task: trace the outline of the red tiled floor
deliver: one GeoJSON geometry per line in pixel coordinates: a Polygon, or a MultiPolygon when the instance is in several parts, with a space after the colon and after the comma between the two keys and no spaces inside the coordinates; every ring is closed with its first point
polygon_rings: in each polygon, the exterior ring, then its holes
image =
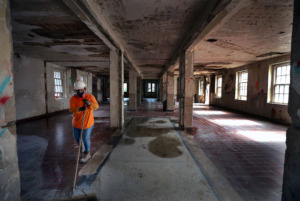
{"type": "Polygon", "coordinates": [[[285,133],[288,126],[279,125],[249,117],[245,115],[230,112],[207,106],[195,106],[193,113],[194,118],[193,121],[195,129],[189,133],[193,135],[196,142],[213,162],[223,175],[227,178],[234,188],[241,196],[245,200],[265,201],[270,200],[270,201],[281,200],[281,190],[285,148],[285,133]]]}
{"type": "MultiPolygon", "coordinates": [[[[18,150],[19,166],[21,178],[21,194],[22,200],[44,200],[44,197],[48,196],[52,198],[61,196],[65,196],[65,193],[69,192],[72,186],[75,169],[75,165],[78,147],[73,139],[72,130],[72,115],[68,112],[43,119],[17,124],[18,142],[18,150]]],[[[100,110],[94,111],[95,119],[94,128],[91,135],[91,153],[93,154],[99,149],[102,144],[106,144],[112,140],[112,135],[116,130],[116,128],[110,128],[109,119],[109,105],[102,105],[100,110]]],[[[83,166],[81,163],[79,169],[83,166]]]]}
{"type": "MultiPolygon", "coordinates": [[[[270,200],[274,201],[280,200],[282,180],[285,145],[285,131],[287,127],[252,118],[245,115],[239,114],[217,109],[209,106],[198,105],[194,107],[193,118],[194,129],[188,132],[195,137],[194,138],[197,143],[220,171],[229,181],[234,188],[241,196],[245,200],[265,201],[270,200]]],[[[21,177],[22,199],[25,200],[31,196],[32,200],[36,200],[38,192],[42,191],[43,193],[58,194],[71,188],[73,180],[77,146],[73,140],[71,122],[72,114],[66,113],[44,119],[18,124],[17,128],[18,138],[18,154],[21,177]]],[[[115,129],[109,128],[109,105],[100,105],[100,110],[94,112],[95,120],[95,126],[91,136],[92,142],[92,153],[96,152],[101,144],[109,142],[115,129]]],[[[160,116],[178,119],[178,102],[174,112],[166,112],[162,111],[162,104],[154,100],[143,101],[141,106],[139,106],[137,111],[129,111],[125,105],[125,117],[140,116],[156,117],[160,116]]]]}

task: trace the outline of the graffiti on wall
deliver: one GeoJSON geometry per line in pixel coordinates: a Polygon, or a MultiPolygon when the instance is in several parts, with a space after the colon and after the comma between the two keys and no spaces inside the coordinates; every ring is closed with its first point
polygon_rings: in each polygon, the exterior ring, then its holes
{"type": "Polygon", "coordinates": [[[264,89],[262,89],[256,93],[250,100],[253,102],[258,100],[262,97],[267,95],[264,91],[264,89]]]}
{"type": "MultiPolygon", "coordinates": [[[[3,97],[3,93],[6,87],[10,82],[11,80],[11,76],[7,76],[9,77],[6,77],[3,81],[0,86],[0,115],[1,117],[5,116],[2,114],[2,108],[10,98],[11,97],[4,95],[3,97]]],[[[2,137],[6,130],[6,128],[5,128],[0,131],[0,137],[2,137]]],[[[5,121],[5,120],[3,117],[2,119],[3,124],[5,121]]]]}

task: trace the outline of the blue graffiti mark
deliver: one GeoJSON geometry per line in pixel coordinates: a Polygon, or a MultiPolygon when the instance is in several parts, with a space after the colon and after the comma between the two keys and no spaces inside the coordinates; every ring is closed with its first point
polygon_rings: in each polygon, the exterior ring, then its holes
{"type": "Polygon", "coordinates": [[[0,137],[2,137],[2,136],[5,132],[7,128],[4,128],[0,133],[0,137]]]}
{"type": "Polygon", "coordinates": [[[5,88],[10,81],[11,80],[11,76],[9,76],[5,78],[0,87],[0,96],[2,94],[5,88]]]}

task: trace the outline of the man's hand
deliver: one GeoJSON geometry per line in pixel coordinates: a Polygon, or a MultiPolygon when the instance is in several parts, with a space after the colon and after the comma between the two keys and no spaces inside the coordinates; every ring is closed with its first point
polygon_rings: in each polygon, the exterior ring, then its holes
{"type": "Polygon", "coordinates": [[[90,106],[91,104],[91,102],[86,99],[83,99],[83,101],[86,105],[90,106]]]}
{"type": "Polygon", "coordinates": [[[84,111],[87,109],[86,105],[82,106],[84,107],[79,107],[78,110],[79,112],[84,111]]]}

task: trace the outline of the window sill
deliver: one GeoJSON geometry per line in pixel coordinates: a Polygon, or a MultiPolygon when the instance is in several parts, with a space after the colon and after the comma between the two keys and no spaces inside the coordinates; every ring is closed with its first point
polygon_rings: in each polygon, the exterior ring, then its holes
{"type": "Polygon", "coordinates": [[[55,98],[55,101],[66,99],[67,98],[55,98]]]}
{"type": "Polygon", "coordinates": [[[234,100],[239,101],[246,101],[248,100],[236,99],[234,100]]]}
{"type": "Polygon", "coordinates": [[[215,96],[215,98],[220,99],[223,97],[215,96]]]}
{"type": "Polygon", "coordinates": [[[288,106],[288,104],[282,103],[277,103],[271,102],[267,102],[267,104],[276,105],[284,106],[288,106]]]}

